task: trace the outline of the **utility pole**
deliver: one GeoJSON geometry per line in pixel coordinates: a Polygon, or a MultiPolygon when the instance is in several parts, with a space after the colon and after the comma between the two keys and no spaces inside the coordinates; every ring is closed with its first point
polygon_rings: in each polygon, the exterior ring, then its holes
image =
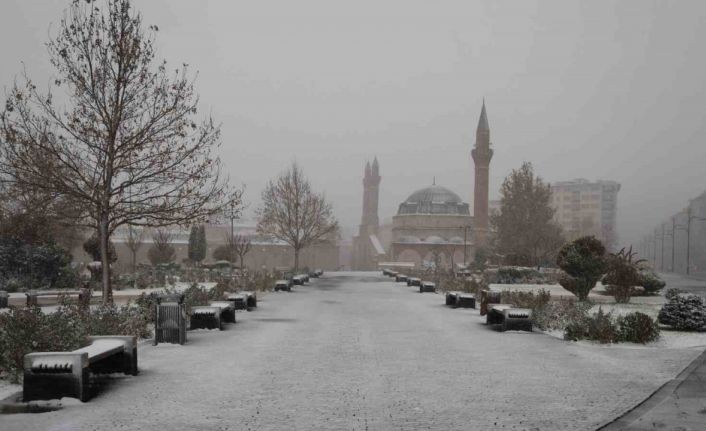
{"type": "Polygon", "coordinates": [[[686,274],[689,275],[690,273],[690,235],[691,221],[694,220],[702,221],[706,221],[706,218],[699,217],[691,215],[691,203],[687,208],[687,223],[686,230],[687,236],[686,259],[686,274]]]}
{"type": "Polygon", "coordinates": [[[674,238],[677,236],[676,231],[677,227],[676,222],[677,222],[676,217],[672,216],[672,268],[671,272],[674,272],[674,238]]]}
{"type": "Polygon", "coordinates": [[[664,273],[664,246],[665,228],[665,224],[663,223],[661,224],[662,232],[661,244],[660,271],[664,273]]]}
{"type": "Polygon", "coordinates": [[[656,269],[657,259],[657,232],[656,228],[653,234],[653,268],[656,269]]]}

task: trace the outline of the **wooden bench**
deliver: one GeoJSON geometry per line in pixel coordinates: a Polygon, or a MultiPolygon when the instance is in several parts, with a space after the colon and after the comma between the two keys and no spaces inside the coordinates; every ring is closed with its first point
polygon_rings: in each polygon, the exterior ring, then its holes
{"type": "Polygon", "coordinates": [[[436,291],[436,287],[434,283],[429,281],[421,281],[419,287],[419,291],[420,293],[427,292],[432,292],[432,293],[436,291]]]}
{"type": "Polygon", "coordinates": [[[532,332],[532,323],[531,319],[532,309],[516,308],[511,304],[490,304],[488,307],[488,311],[486,317],[486,324],[490,325],[495,324],[501,324],[501,331],[512,330],[523,330],[532,332]]]}
{"type": "Polygon", "coordinates": [[[46,399],[53,399],[65,397],[74,397],[84,402],[90,399],[90,374],[111,373],[120,372],[130,375],[138,375],[136,339],[134,336],[89,336],[90,345],[70,352],[37,352],[25,354],[24,362],[23,401],[46,399]]]}
{"type": "Polygon", "coordinates": [[[257,308],[257,295],[255,291],[241,291],[240,293],[247,296],[247,303],[248,309],[253,308],[257,308]]]}
{"type": "Polygon", "coordinates": [[[58,297],[63,295],[68,296],[77,296],[79,301],[79,302],[87,304],[90,302],[91,293],[90,289],[83,288],[78,290],[45,290],[47,291],[31,290],[25,292],[26,298],[26,304],[28,307],[35,306],[39,305],[38,297],[58,297]]]}
{"type": "Polygon", "coordinates": [[[469,293],[454,291],[446,293],[446,305],[455,308],[476,308],[476,300],[474,295],[469,293]]]}
{"type": "Polygon", "coordinates": [[[291,292],[292,283],[288,280],[277,280],[275,283],[274,287],[274,291],[279,291],[281,290],[291,292]]]}
{"type": "Polygon", "coordinates": [[[217,329],[222,330],[224,322],[235,323],[235,310],[232,303],[227,301],[216,301],[207,306],[197,306],[191,307],[190,326],[190,330],[201,329],[217,329]]]}
{"type": "Polygon", "coordinates": [[[153,342],[154,346],[160,343],[185,344],[186,340],[186,313],[183,294],[172,294],[168,295],[158,295],[156,299],[155,312],[155,336],[153,342]]]}
{"type": "Polygon", "coordinates": [[[412,278],[408,278],[407,283],[408,286],[420,286],[421,282],[421,279],[413,277],[412,278]]]}
{"type": "Polygon", "coordinates": [[[240,293],[235,293],[227,296],[226,300],[232,303],[235,310],[249,310],[248,300],[248,296],[244,294],[240,293]]]}
{"type": "Polygon", "coordinates": [[[9,293],[6,291],[0,291],[0,309],[4,308],[8,308],[9,298],[9,293]]]}
{"type": "Polygon", "coordinates": [[[448,306],[455,307],[457,300],[457,295],[461,293],[460,292],[454,291],[448,291],[450,292],[446,292],[445,299],[445,305],[448,306]]]}

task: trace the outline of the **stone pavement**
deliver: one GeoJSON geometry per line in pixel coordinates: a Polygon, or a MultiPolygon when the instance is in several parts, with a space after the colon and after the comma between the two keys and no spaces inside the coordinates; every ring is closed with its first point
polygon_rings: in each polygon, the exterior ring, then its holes
{"type": "Polygon", "coordinates": [[[416,430],[593,430],[623,414],[675,376],[701,352],[693,349],[664,349],[636,346],[606,346],[568,342],[540,333],[512,332],[500,333],[486,327],[477,310],[445,308],[442,295],[424,294],[374,273],[331,273],[291,292],[271,293],[263,297],[256,311],[238,313],[239,322],[223,331],[190,331],[187,345],[141,345],[139,355],[140,376],[115,378],[104,392],[86,404],[72,402],[56,412],[0,416],[0,430],[53,430],[416,430]]]}

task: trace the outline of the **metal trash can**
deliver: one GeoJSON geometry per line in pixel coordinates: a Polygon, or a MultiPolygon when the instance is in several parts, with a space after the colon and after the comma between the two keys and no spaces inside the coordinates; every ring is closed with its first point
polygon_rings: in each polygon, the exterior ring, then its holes
{"type": "Polygon", "coordinates": [[[186,312],[183,294],[163,294],[161,295],[156,295],[155,314],[155,332],[153,344],[164,343],[178,344],[183,345],[186,341],[186,312]]]}

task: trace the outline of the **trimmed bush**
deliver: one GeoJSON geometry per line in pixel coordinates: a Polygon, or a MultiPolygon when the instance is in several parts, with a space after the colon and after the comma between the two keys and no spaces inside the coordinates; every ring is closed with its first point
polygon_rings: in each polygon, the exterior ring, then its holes
{"type": "Polygon", "coordinates": [[[634,312],[617,318],[617,322],[619,329],[617,337],[618,341],[638,343],[644,344],[655,340],[659,338],[659,327],[657,322],[644,313],[638,312],[634,312]]]}
{"type": "Polygon", "coordinates": [[[665,295],[670,302],[663,305],[659,313],[658,318],[659,322],[678,330],[687,331],[697,331],[702,332],[706,331],[706,305],[703,298],[697,295],[689,294],[679,294],[677,289],[669,289],[665,295]]]}
{"type": "Polygon", "coordinates": [[[645,295],[653,295],[657,294],[660,290],[664,288],[666,284],[665,281],[661,280],[656,274],[650,271],[644,270],[641,273],[641,280],[640,285],[645,289],[645,295]]]}
{"type": "Polygon", "coordinates": [[[533,309],[532,317],[533,323],[536,327],[542,330],[564,330],[569,324],[582,318],[586,315],[593,304],[587,301],[578,302],[570,297],[549,301],[545,306],[533,309]]]}
{"type": "Polygon", "coordinates": [[[149,324],[149,316],[146,312],[149,308],[130,306],[103,306],[92,310],[80,306],[64,298],[62,303],[54,313],[44,314],[39,307],[20,308],[12,307],[6,313],[0,313],[0,375],[4,374],[13,382],[19,381],[23,368],[23,359],[25,354],[38,351],[70,351],[86,345],[88,335],[133,335],[139,338],[148,338],[152,336],[149,324]]]}
{"type": "Polygon", "coordinates": [[[587,314],[567,324],[564,335],[565,339],[575,341],[583,339],[596,341],[603,343],[632,342],[644,344],[656,340],[659,336],[659,328],[657,322],[644,313],[634,312],[621,316],[614,317],[612,313],[605,313],[600,306],[598,312],[592,315],[587,314]]]}
{"type": "Polygon", "coordinates": [[[605,255],[606,251],[601,241],[592,236],[584,236],[566,244],[562,247],[557,255],[556,263],[565,273],[559,280],[560,285],[573,294],[581,301],[585,301],[588,297],[590,291],[605,272],[607,265],[605,255]]]}

